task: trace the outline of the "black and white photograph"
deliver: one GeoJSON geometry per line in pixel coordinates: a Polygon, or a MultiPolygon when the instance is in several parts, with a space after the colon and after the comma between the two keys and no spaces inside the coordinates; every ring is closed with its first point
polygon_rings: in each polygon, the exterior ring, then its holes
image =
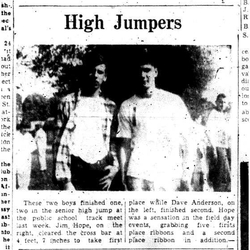
{"type": "Polygon", "coordinates": [[[16,49],[15,74],[16,112],[14,139],[14,161],[16,181],[16,189],[21,190],[138,191],[199,192],[231,192],[232,146],[232,138],[235,134],[235,124],[231,118],[234,105],[232,97],[233,84],[232,79],[232,45],[114,45],[41,45],[20,46],[16,49]]]}
{"type": "Polygon", "coordinates": [[[101,1],[63,0],[59,1],[5,0],[1,5],[1,50],[0,141],[1,233],[0,250],[41,249],[248,249],[248,206],[249,170],[249,66],[249,1],[219,1],[101,1]]]}

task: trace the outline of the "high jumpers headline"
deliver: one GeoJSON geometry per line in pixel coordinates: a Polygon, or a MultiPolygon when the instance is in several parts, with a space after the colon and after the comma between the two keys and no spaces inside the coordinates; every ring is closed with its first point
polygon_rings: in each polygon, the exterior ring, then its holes
{"type": "MultiPolygon", "coordinates": [[[[151,33],[157,29],[164,30],[162,29],[168,30],[181,29],[182,26],[181,19],[162,19],[164,18],[158,19],[130,19],[124,18],[122,14],[116,14],[116,22],[113,27],[116,30],[146,30],[151,33]]],[[[78,30],[76,29],[82,30],[88,34],[94,30],[105,30],[105,23],[103,19],[98,16],[100,15],[94,15],[92,19],[84,19],[83,14],[65,14],[65,21],[66,21],[64,29],[71,30],[78,30]]]]}

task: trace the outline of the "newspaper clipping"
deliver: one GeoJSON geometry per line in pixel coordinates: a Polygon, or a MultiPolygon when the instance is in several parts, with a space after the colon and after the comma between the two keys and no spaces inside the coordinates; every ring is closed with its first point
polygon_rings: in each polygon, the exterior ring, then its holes
{"type": "Polygon", "coordinates": [[[0,249],[6,250],[33,249],[191,249],[248,249],[248,192],[249,136],[249,1],[197,1],[98,1],[39,1],[23,0],[17,1],[1,0],[0,78],[0,136],[0,211],[0,249]]]}

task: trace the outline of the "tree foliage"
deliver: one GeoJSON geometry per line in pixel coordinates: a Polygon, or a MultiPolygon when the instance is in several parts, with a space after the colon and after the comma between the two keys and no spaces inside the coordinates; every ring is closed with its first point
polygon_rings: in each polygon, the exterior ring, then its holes
{"type": "Polygon", "coordinates": [[[85,51],[85,47],[81,46],[73,45],[60,45],[56,46],[52,45],[38,45],[39,52],[38,50],[38,55],[33,61],[32,71],[36,73],[38,77],[42,76],[46,74],[50,77],[55,77],[57,82],[53,85],[58,88],[58,93],[63,93],[72,92],[76,87],[77,89],[77,84],[79,80],[80,72],[85,51]]]}
{"type": "Polygon", "coordinates": [[[49,101],[43,96],[38,94],[34,94],[26,97],[24,101],[22,106],[23,114],[23,120],[27,121],[25,122],[38,121],[44,121],[50,116],[49,101]]]}
{"type": "Polygon", "coordinates": [[[137,63],[143,50],[147,49],[153,54],[156,59],[158,65],[159,73],[157,80],[157,85],[164,89],[177,94],[183,97],[187,104],[191,104],[195,101],[200,99],[203,91],[213,75],[214,70],[212,66],[211,56],[209,53],[209,48],[198,46],[185,46],[153,45],[146,46],[138,45],[91,45],[87,46],[67,45],[61,45],[57,46],[51,45],[39,45],[39,51],[38,55],[33,61],[33,65],[32,70],[39,76],[46,74],[57,78],[55,85],[58,89],[58,93],[63,94],[74,91],[78,88],[80,84],[84,84],[84,75],[86,71],[85,59],[89,52],[96,51],[103,55],[106,58],[108,66],[108,81],[105,90],[108,96],[119,104],[134,93],[135,87],[138,81],[137,67],[137,63]]]}

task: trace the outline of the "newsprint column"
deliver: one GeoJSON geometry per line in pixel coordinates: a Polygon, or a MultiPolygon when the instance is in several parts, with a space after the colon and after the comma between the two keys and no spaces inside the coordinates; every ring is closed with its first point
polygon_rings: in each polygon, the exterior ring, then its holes
{"type": "Polygon", "coordinates": [[[248,232],[242,227],[240,200],[241,180],[247,183],[247,174],[240,175],[240,166],[249,163],[249,59],[249,0],[225,0],[217,1],[183,0],[177,1],[147,0],[127,1],[74,0],[36,0],[0,0],[0,212],[0,250],[30,250],[139,249],[191,249],[236,250],[241,249],[241,232],[248,232]]]}
{"type": "Polygon", "coordinates": [[[12,59],[13,37],[13,16],[12,1],[8,0],[3,0],[0,4],[0,75],[0,207],[1,211],[0,212],[0,249],[11,249],[12,237],[11,223],[12,219],[11,213],[12,213],[12,137],[12,89],[12,59]]]}

